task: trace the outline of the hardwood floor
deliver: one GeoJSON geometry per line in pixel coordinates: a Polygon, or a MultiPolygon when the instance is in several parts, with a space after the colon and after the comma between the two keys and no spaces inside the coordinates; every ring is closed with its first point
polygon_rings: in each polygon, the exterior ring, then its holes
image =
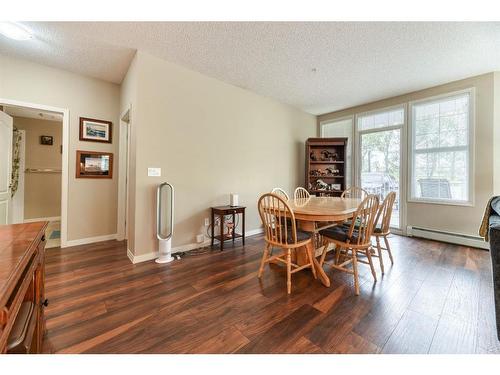
{"type": "Polygon", "coordinates": [[[332,285],[328,289],[313,279],[308,270],[294,274],[292,294],[287,296],[284,268],[276,265],[267,266],[261,281],[256,277],[264,242],[261,236],[248,238],[246,247],[229,247],[222,252],[215,250],[203,255],[189,256],[168,265],[157,265],[154,261],[132,265],[126,255],[126,244],[112,241],[63,249],[48,249],[46,260],[46,294],[50,302],[46,312],[47,319],[46,352],[65,353],[500,353],[500,344],[496,338],[490,259],[487,251],[392,235],[391,242],[395,258],[394,267],[386,260],[386,274],[374,284],[368,266],[361,265],[361,295],[356,297],[353,292],[352,278],[348,275],[327,269],[332,285]]]}

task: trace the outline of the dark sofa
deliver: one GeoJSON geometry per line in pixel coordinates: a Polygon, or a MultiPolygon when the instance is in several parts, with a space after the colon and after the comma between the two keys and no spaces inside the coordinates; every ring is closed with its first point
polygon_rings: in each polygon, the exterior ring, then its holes
{"type": "Polygon", "coordinates": [[[497,335],[500,341],[500,197],[497,197],[491,200],[491,208],[489,220],[489,233],[490,253],[492,262],[493,278],[494,292],[496,319],[497,335]]]}

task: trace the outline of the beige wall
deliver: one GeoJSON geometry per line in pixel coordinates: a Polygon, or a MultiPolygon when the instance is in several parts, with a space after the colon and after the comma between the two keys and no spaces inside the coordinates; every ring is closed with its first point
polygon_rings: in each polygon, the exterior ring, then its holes
{"type": "Polygon", "coordinates": [[[297,186],[303,184],[304,172],[304,141],[316,133],[316,117],[273,100],[205,76],[146,54],[139,52],[136,57],[133,74],[129,79],[135,81],[135,85],[128,85],[122,97],[132,101],[132,126],[135,145],[135,242],[132,250],[136,256],[157,250],[157,241],[155,237],[155,188],[161,182],[169,180],[176,188],[174,247],[195,242],[195,235],[201,232],[204,218],[209,217],[209,207],[228,203],[229,192],[238,192],[241,204],[247,206],[247,230],[259,229],[260,225],[256,205],[259,195],[279,185],[290,192],[297,186]],[[147,177],[147,167],[162,167],[162,177],[147,177]]]}
{"type": "MultiPolygon", "coordinates": [[[[13,121],[14,127],[25,131],[25,168],[48,168],[61,170],[62,166],[62,156],[61,152],[62,138],[62,122],[20,117],[14,117],[13,121]],[[41,135],[53,136],[53,145],[41,145],[40,140],[41,135]]],[[[61,173],[24,173],[24,219],[28,219],[50,217],[57,217],[61,215],[61,173]]]]}
{"type": "Polygon", "coordinates": [[[474,178],[475,202],[473,207],[417,203],[408,203],[407,212],[407,225],[472,235],[476,235],[482,216],[485,205],[487,201],[493,193],[494,163],[495,152],[498,161],[499,146],[494,152],[493,143],[494,132],[493,123],[493,101],[494,73],[487,74],[466,79],[388,99],[318,116],[318,135],[320,122],[394,105],[406,103],[410,101],[473,87],[475,88],[475,151],[474,178]]]}
{"type": "Polygon", "coordinates": [[[104,151],[115,153],[114,172],[118,166],[118,141],[119,133],[118,129],[120,90],[118,85],[113,84],[33,63],[23,60],[0,56],[0,98],[15,100],[69,109],[70,119],[68,214],[68,240],[73,240],[106,235],[115,234],[117,225],[117,173],[113,173],[113,179],[75,179],[75,164],[76,150],[104,151]],[[79,141],[79,116],[88,117],[112,121],[114,127],[112,144],[79,141]]]}

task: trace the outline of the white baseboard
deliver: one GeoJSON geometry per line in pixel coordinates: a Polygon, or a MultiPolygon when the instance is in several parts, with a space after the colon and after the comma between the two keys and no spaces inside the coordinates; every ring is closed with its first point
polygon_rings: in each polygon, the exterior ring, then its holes
{"type": "Polygon", "coordinates": [[[408,226],[407,229],[407,235],[410,237],[417,237],[429,239],[443,242],[456,244],[464,246],[471,247],[486,249],[489,249],[489,244],[480,237],[451,232],[440,231],[427,228],[422,228],[418,227],[408,226]]]}
{"type": "Polygon", "coordinates": [[[45,217],[28,219],[24,219],[23,222],[26,223],[30,223],[42,221],[60,221],[61,219],[61,217],[59,216],[57,217],[45,217]]]}
{"type": "Polygon", "coordinates": [[[248,231],[245,233],[245,237],[248,237],[263,233],[263,228],[259,228],[252,230],[248,231]]]}
{"type": "Polygon", "coordinates": [[[106,235],[93,237],[86,238],[74,240],[70,240],[66,241],[66,245],[63,247],[75,246],[105,241],[112,240],[116,240],[117,236],[116,232],[115,234],[106,235]]]}
{"type": "MultiPolygon", "coordinates": [[[[139,255],[135,255],[127,248],[127,255],[133,264],[152,260],[158,258],[158,251],[151,252],[144,254],[139,255]]],[[[209,239],[201,243],[192,243],[175,247],[172,248],[172,254],[179,252],[185,252],[197,249],[211,245],[211,240],[209,239]]],[[[257,228],[259,229],[250,230],[245,233],[245,238],[255,235],[263,233],[263,228],[257,228]]]]}

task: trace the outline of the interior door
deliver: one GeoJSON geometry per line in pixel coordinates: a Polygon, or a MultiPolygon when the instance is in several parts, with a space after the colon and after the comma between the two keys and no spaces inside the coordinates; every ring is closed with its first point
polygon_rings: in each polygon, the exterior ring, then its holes
{"type": "Polygon", "coordinates": [[[10,209],[11,202],[10,189],[11,178],[12,156],[13,122],[13,118],[0,110],[0,225],[10,223],[11,210],[10,209]]]}

